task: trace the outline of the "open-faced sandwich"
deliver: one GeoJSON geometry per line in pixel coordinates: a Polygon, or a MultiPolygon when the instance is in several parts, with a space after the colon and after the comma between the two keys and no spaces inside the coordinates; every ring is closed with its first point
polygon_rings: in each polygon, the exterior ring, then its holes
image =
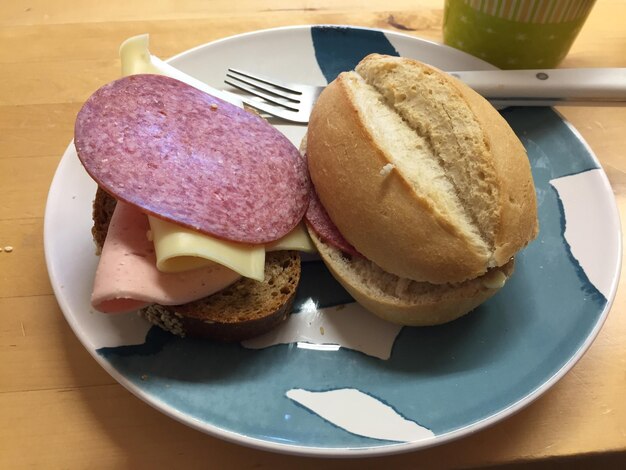
{"type": "Polygon", "coordinates": [[[228,340],[241,340],[266,332],[285,319],[290,310],[300,275],[300,257],[296,250],[306,249],[310,242],[300,222],[307,208],[310,189],[306,165],[298,150],[279,132],[263,119],[172,78],[154,74],[138,74],[119,79],[99,89],[87,100],[78,114],[75,126],[75,146],[83,166],[99,187],[94,206],[94,238],[102,254],[95,277],[92,304],[102,312],[119,313],[137,310],[149,320],[178,334],[228,340]]]}

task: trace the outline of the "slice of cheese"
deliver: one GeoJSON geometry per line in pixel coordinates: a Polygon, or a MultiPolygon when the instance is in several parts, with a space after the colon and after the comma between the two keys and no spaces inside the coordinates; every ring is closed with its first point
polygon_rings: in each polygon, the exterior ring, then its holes
{"type": "Polygon", "coordinates": [[[239,107],[243,107],[243,103],[237,95],[216,89],[176,68],[164,61],[152,55],[149,51],[149,34],[144,34],[132,37],[123,42],[119,51],[122,68],[122,76],[126,76],[136,74],[158,74],[167,76],[176,79],[218,98],[231,103],[239,107]]]}
{"type": "Polygon", "coordinates": [[[230,268],[243,276],[262,281],[264,276],[265,249],[263,245],[245,245],[216,239],[148,215],[157,261],[157,268],[163,272],[180,272],[204,267],[214,262],[230,268]]]}
{"type": "MultiPolygon", "coordinates": [[[[157,258],[157,267],[160,271],[169,273],[186,271],[208,266],[212,263],[217,263],[227,267],[246,277],[261,281],[264,279],[264,264],[266,248],[262,245],[254,246],[230,242],[205,235],[150,216],[149,220],[157,258]]],[[[180,80],[207,93],[240,106],[242,102],[236,102],[237,98],[233,95],[212,88],[200,81],[184,73],[150,54],[148,46],[148,34],[128,38],[120,48],[120,54],[123,76],[144,73],[161,74],[180,80]]],[[[304,227],[301,224],[281,239],[267,246],[267,251],[288,250],[298,250],[314,253],[315,249],[304,227]]]]}
{"type": "Polygon", "coordinates": [[[301,251],[315,254],[316,250],[302,222],[298,226],[281,239],[266,245],[266,251],[293,250],[301,251]]]}
{"type": "Polygon", "coordinates": [[[214,238],[148,215],[157,261],[157,267],[160,271],[169,273],[186,271],[208,266],[212,263],[217,263],[227,267],[237,272],[243,276],[262,281],[264,277],[265,251],[292,250],[314,252],[314,247],[308,235],[301,224],[284,237],[266,247],[262,245],[245,245],[214,238]]]}

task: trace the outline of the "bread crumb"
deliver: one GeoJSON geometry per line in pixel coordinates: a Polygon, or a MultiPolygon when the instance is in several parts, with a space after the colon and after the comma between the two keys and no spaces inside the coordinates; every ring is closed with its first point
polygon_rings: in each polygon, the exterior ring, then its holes
{"type": "Polygon", "coordinates": [[[218,108],[217,104],[214,103],[210,105],[210,108],[215,111],[215,110],[219,109],[218,108]]]}
{"type": "Polygon", "coordinates": [[[12,252],[14,248],[11,246],[5,246],[4,249],[5,252],[10,253],[12,252]]]}
{"type": "Polygon", "coordinates": [[[387,163],[380,171],[380,175],[384,177],[388,176],[395,167],[392,163],[387,163]]]}

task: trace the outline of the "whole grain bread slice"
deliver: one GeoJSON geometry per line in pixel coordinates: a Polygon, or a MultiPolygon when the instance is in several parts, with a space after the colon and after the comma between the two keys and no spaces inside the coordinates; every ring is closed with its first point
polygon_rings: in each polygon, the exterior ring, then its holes
{"type": "MultiPolygon", "coordinates": [[[[274,328],[286,319],[291,311],[301,273],[301,262],[299,253],[295,251],[267,252],[265,263],[265,277],[263,282],[242,278],[225,289],[212,295],[183,305],[165,306],[154,304],[142,309],[138,313],[152,323],[179,336],[197,337],[231,342],[244,340],[263,334],[274,328]]],[[[98,187],[93,206],[93,224],[92,233],[99,254],[105,239],[109,223],[116,204],[115,199],[98,187]]]]}

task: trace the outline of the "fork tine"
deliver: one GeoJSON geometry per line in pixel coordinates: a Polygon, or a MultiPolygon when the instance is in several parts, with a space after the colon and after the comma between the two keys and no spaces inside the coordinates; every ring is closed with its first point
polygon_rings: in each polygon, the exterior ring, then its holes
{"type": "Polygon", "coordinates": [[[255,83],[228,73],[226,75],[227,77],[255,88],[255,89],[259,89],[270,94],[287,100],[294,103],[298,103],[301,101],[297,99],[284,93],[272,88],[264,86],[263,84],[255,83]]]}
{"type": "Polygon", "coordinates": [[[297,113],[283,109],[276,108],[275,106],[270,105],[244,97],[238,96],[242,101],[242,102],[251,107],[268,114],[283,119],[294,122],[303,123],[308,123],[308,116],[303,116],[297,113]]]}
{"type": "Polygon", "coordinates": [[[248,72],[242,71],[237,69],[229,68],[228,71],[259,82],[275,87],[284,91],[292,93],[301,96],[302,92],[296,89],[290,87],[288,83],[277,81],[276,79],[261,75],[257,74],[252,74],[248,72]]]}
{"type": "MultiPolygon", "coordinates": [[[[238,89],[246,92],[252,95],[257,96],[262,98],[268,102],[284,108],[289,111],[298,112],[298,109],[290,106],[286,103],[276,100],[276,98],[259,91],[244,84],[238,83],[233,82],[225,79],[225,83],[238,89]]],[[[257,101],[251,101],[255,103],[257,101]]]]}

